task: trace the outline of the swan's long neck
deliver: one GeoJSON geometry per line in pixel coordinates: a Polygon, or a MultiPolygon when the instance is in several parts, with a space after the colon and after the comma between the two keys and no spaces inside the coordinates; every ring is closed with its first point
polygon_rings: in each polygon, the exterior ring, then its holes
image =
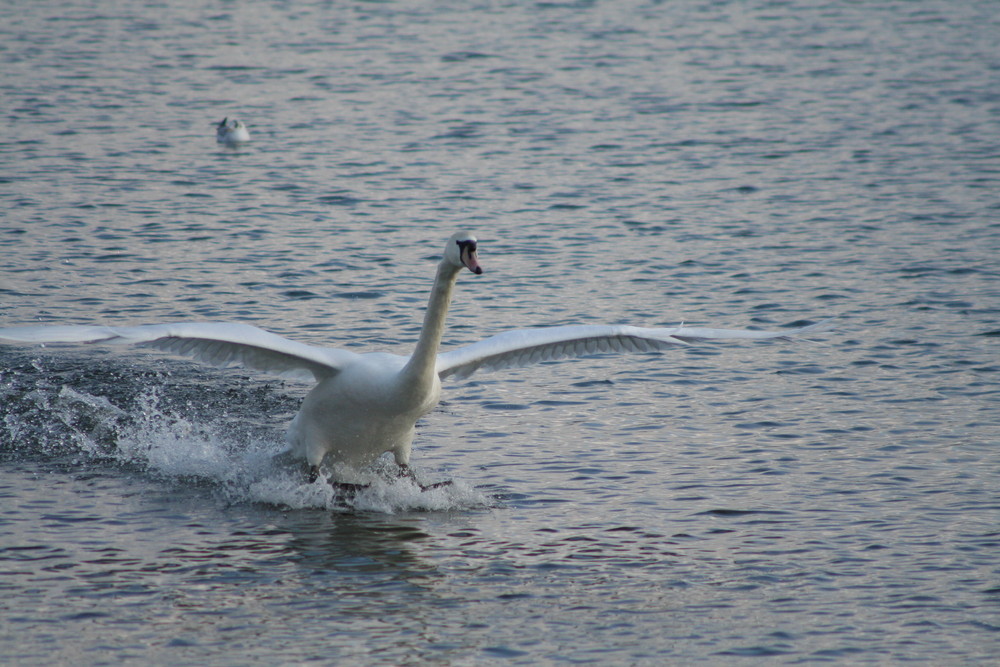
{"type": "Polygon", "coordinates": [[[420,336],[413,354],[401,373],[407,381],[419,384],[430,383],[435,372],[438,352],[453,291],[460,269],[442,260],[439,265],[426,310],[420,336]]]}

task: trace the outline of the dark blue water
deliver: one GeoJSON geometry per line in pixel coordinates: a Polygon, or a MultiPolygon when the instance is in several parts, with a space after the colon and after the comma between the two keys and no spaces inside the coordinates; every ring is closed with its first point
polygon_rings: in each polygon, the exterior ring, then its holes
{"type": "Polygon", "coordinates": [[[608,322],[775,328],[837,315],[837,327],[810,342],[711,345],[659,354],[598,358],[478,376],[446,385],[442,406],[420,423],[412,461],[420,477],[455,481],[427,494],[404,482],[380,481],[346,507],[330,491],[275,468],[269,460],[308,385],[126,349],[0,347],[0,656],[6,664],[871,664],[986,665],[1000,658],[1000,390],[1000,92],[999,21],[994,2],[856,4],[791,2],[355,3],[70,3],[0,7],[0,326],[37,323],[130,324],[188,320],[245,321],[312,344],[409,353],[441,245],[457,227],[476,231],[486,275],[461,277],[444,345],[467,343],[511,328],[608,322]],[[227,115],[245,121],[253,141],[238,150],[216,145],[214,125],[227,115]]]}

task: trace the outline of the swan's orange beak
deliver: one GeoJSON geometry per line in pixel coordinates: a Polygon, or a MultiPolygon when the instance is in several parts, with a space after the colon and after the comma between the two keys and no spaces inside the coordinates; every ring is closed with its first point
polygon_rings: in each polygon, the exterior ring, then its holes
{"type": "Polygon", "coordinates": [[[461,254],[461,260],[464,266],[466,266],[472,273],[479,275],[483,273],[483,270],[478,261],[475,245],[467,245],[462,247],[461,254]]]}

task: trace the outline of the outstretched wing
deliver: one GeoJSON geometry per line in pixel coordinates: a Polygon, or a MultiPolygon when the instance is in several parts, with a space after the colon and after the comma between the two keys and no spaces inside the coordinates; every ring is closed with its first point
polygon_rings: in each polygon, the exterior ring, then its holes
{"type": "Polygon", "coordinates": [[[653,351],[704,340],[737,339],[791,339],[803,333],[825,327],[825,322],[780,332],[768,331],[676,327],[672,328],[643,328],[624,325],[588,325],[555,327],[509,331],[438,355],[437,372],[442,379],[451,376],[464,378],[479,370],[494,370],[522,366],[546,361],[606,352],[628,353],[653,351]]]}
{"type": "Polygon", "coordinates": [[[293,377],[313,379],[317,381],[335,374],[358,355],[345,350],[316,347],[293,341],[250,325],[234,323],[177,323],[122,327],[88,326],[49,326],[0,328],[0,341],[41,344],[64,343],[94,343],[135,344],[149,346],[218,366],[242,365],[252,369],[293,377]]]}

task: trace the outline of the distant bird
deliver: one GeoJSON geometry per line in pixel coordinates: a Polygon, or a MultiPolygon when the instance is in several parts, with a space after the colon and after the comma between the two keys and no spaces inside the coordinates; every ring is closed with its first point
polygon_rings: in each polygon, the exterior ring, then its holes
{"type": "Polygon", "coordinates": [[[447,313],[459,273],[464,268],[477,275],[484,273],[477,256],[477,238],[466,232],[455,232],[448,241],[434,280],[420,335],[410,357],[378,352],[362,354],[343,349],[316,347],[289,340],[249,325],[234,323],[183,323],[120,327],[92,326],[48,326],[0,328],[0,341],[31,343],[128,343],[143,344],[220,366],[238,363],[257,370],[309,378],[316,382],[287,431],[289,450],[281,456],[304,461],[311,481],[315,481],[324,461],[356,471],[368,465],[389,451],[404,475],[413,477],[408,468],[417,420],[438,405],[442,380],[450,376],[464,378],[479,370],[494,370],[604,352],[649,352],[709,339],[789,339],[825,323],[778,332],[678,327],[668,328],[643,328],[625,325],[584,325],[512,330],[439,354],[447,313]]]}
{"type": "Polygon", "coordinates": [[[230,120],[226,116],[217,126],[217,142],[223,144],[233,146],[249,142],[250,138],[248,130],[242,121],[234,119],[230,120]]]}

